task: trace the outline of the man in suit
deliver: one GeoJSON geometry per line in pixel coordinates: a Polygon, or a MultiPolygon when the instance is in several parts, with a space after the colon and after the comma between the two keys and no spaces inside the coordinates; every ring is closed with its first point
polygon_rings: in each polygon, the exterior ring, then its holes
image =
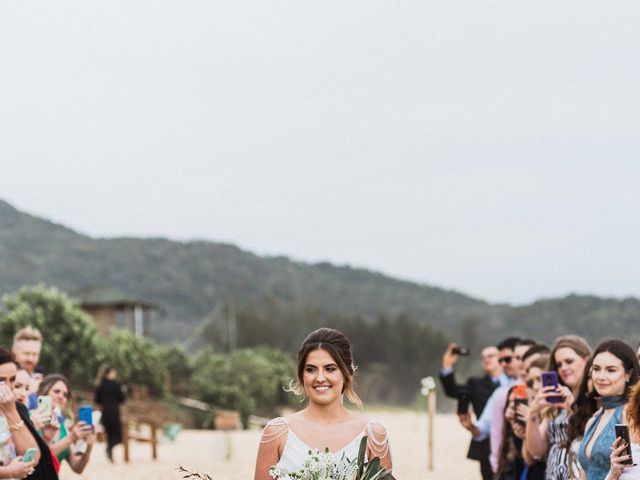
{"type": "Polygon", "coordinates": [[[471,432],[473,439],[479,441],[489,437],[490,451],[489,460],[494,473],[498,472],[499,451],[502,444],[502,439],[504,420],[504,410],[510,388],[517,383],[523,383],[526,375],[522,358],[531,347],[535,345],[535,341],[529,339],[523,340],[516,337],[509,337],[498,344],[498,361],[501,365],[506,379],[506,385],[502,385],[493,392],[487,402],[483,413],[473,422],[469,413],[459,415],[460,423],[471,432]]]}
{"type": "MultiPolygon", "coordinates": [[[[451,343],[443,356],[442,369],[439,374],[445,395],[458,400],[458,413],[462,415],[470,402],[477,418],[480,416],[486,405],[487,401],[495,389],[508,383],[508,379],[504,374],[498,359],[498,349],[493,346],[485,347],[481,353],[482,364],[485,375],[481,377],[469,377],[466,383],[458,384],[455,379],[454,366],[460,357],[456,352],[457,344],[451,343]]],[[[483,480],[492,480],[493,476],[491,465],[489,459],[490,451],[489,438],[478,441],[472,440],[469,449],[467,457],[479,461],[483,480]]]]}

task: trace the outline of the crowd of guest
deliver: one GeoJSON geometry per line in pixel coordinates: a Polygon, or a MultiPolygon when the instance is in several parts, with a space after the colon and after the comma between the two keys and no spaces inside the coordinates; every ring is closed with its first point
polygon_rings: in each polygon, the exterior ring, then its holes
{"type": "Polygon", "coordinates": [[[470,377],[464,384],[456,381],[454,367],[461,355],[468,350],[452,343],[444,354],[440,378],[446,395],[458,399],[458,415],[461,425],[471,432],[471,444],[468,457],[479,461],[482,480],[640,480],[640,467],[636,464],[640,459],[640,345],[636,346],[636,351],[623,341],[616,339],[604,341],[593,350],[583,338],[575,335],[558,337],[551,348],[530,339],[506,338],[494,347],[486,347],[481,353],[484,376],[470,377]],[[468,409],[469,404],[474,409],[475,421],[468,409]]]}
{"type": "MultiPolygon", "coordinates": [[[[73,472],[82,473],[90,460],[96,436],[91,406],[84,407],[90,416],[80,419],[72,388],[66,377],[58,372],[45,375],[39,364],[40,354],[43,342],[42,334],[36,328],[26,327],[15,334],[11,351],[0,348],[0,478],[57,480],[62,462],[67,462],[73,472]]],[[[115,370],[107,367],[98,379],[95,402],[107,410],[107,456],[111,461],[113,446],[120,442],[118,405],[125,399],[120,390],[114,405],[112,400],[115,381],[115,370]]]]}

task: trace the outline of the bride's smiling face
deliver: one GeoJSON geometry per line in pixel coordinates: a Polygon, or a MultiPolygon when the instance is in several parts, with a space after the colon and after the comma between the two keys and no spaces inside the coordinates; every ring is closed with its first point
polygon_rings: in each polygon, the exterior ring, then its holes
{"type": "Polygon", "coordinates": [[[341,397],[344,383],[344,379],[343,375],[335,361],[329,353],[323,349],[317,349],[310,352],[306,359],[303,376],[304,389],[307,397],[311,401],[315,403],[324,405],[329,404],[335,401],[341,401],[341,397]]]}

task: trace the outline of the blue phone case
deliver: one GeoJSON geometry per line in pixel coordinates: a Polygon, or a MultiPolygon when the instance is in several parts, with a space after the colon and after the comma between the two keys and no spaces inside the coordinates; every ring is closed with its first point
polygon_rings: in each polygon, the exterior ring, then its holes
{"type": "Polygon", "coordinates": [[[83,421],[87,424],[89,425],[93,425],[93,419],[92,417],[93,409],[91,405],[84,405],[79,407],[78,416],[79,421],[83,421]]]}

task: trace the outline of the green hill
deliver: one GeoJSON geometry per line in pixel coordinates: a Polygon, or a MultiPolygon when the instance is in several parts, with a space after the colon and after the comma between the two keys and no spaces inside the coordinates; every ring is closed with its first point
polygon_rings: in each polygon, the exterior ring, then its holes
{"type": "Polygon", "coordinates": [[[139,296],[161,305],[166,312],[154,321],[154,335],[161,340],[184,340],[193,330],[194,326],[218,304],[233,295],[239,310],[250,308],[269,298],[284,304],[303,306],[331,315],[358,316],[371,323],[378,317],[396,318],[402,314],[442,331],[451,338],[467,338],[476,342],[494,340],[506,334],[517,333],[550,342],[556,335],[569,332],[582,334],[593,342],[605,336],[616,336],[636,340],[640,333],[640,302],[633,298],[623,300],[573,295],[562,299],[546,300],[523,306],[493,305],[457,292],[395,279],[375,272],[327,263],[311,264],[293,261],[285,257],[260,257],[231,245],[205,241],[181,242],[158,238],[143,239],[129,238],[95,239],[49,221],[22,213],[7,203],[0,200],[0,293],[11,292],[26,284],[43,283],[54,285],[69,292],[90,284],[101,283],[115,286],[132,295],[139,296]]]}
{"type": "Polygon", "coordinates": [[[22,213],[5,202],[0,201],[0,292],[11,292],[23,285],[41,282],[72,292],[83,286],[96,283],[114,285],[130,294],[142,297],[163,306],[166,314],[154,322],[154,333],[161,339],[184,339],[197,323],[219,302],[225,302],[232,292],[239,307],[273,297],[281,302],[309,306],[330,314],[359,315],[372,319],[380,315],[395,315],[406,313],[413,318],[446,328],[470,316],[484,317],[495,309],[486,303],[459,293],[394,279],[371,271],[322,263],[314,265],[292,261],[284,257],[260,257],[231,245],[204,241],[178,242],[159,238],[143,239],[129,238],[95,239],[54,223],[22,213]]]}

